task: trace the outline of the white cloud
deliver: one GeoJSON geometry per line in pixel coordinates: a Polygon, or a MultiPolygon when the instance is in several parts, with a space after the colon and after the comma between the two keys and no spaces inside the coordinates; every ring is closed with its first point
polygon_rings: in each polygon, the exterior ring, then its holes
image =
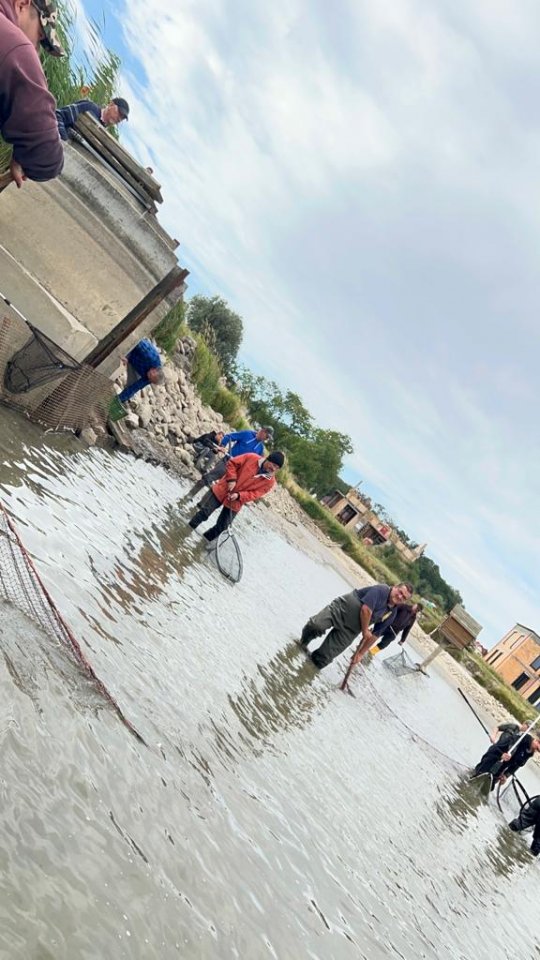
{"type": "Polygon", "coordinates": [[[485,640],[494,642],[516,618],[540,625],[534,548],[540,537],[535,498],[540,479],[535,408],[539,288],[537,260],[540,238],[537,181],[538,135],[534,128],[539,12],[536,4],[441,2],[435,7],[420,0],[382,0],[375,4],[340,1],[338,12],[314,0],[277,0],[272,4],[186,0],[166,9],[155,0],[127,0],[123,25],[136,68],[123,76],[133,109],[124,137],[164,184],[163,221],[182,242],[182,255],[198,288],[223,294],[246,320],[245,356],[252,365],[299,391],[320,421],[351,433],[357,450],[350,463],[384,494],[389,509],[416,540],[429,540],[431,554],[486,628],[485,640]]]}

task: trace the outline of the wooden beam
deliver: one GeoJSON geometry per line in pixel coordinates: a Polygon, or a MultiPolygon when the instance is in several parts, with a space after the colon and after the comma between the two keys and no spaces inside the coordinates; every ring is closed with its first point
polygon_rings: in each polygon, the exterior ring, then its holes
{"type": "Polygon", "coordinates": [[[145,297],[99,342],[83,361],[87,365],[96,368],[136,329],[173,290],[182,285],[189,274],[188,270],[177,265],[147,293],[145,297]]]}
{"type": "Polygon", "coordinates": [[[159,203],[163,202],[160,185],[131,155],[120,143],[111,136],[101,124],[97,122],[91,114],[83,113],[77,119],[75,127],[83,137],[87,136],[93,146],[113,164],[113,158],[134,178],[151,198],[159,203]]]}
{"type": "MultiPolygon", "coordinates": [[[[140,201],[146,208],[156,212],[157,209],[152,198],[143,184],[131,174],[125,166],[119,161],[112,154],[96,135],[96,131],[93,127],[97,128],[97,124],[92,124],[92,128],[87,130],[85,125],[84,136],[77,131],[78,135],[85,145],[91,147],[98,155],[101,161],[103,161],[118,174],[121,179],[130,186],[140,201]]],[[[86,117],[83,113],[82,118],[86,117]]]]}

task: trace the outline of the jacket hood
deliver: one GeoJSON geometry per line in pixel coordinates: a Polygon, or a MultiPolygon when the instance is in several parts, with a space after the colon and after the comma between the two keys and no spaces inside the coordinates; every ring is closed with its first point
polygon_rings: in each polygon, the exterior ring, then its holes
{"type": "Polygon", "coordinates": [[[12,0],[0,0],[0,14],[2,14],[9,20],[16,25],[17,20],[12,0]]]}

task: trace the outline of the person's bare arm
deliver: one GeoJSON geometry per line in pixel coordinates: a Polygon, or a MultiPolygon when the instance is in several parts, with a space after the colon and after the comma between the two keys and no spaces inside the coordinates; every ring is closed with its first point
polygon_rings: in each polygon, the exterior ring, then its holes
{"type": "Polygon", "coordinates": [[[360,615],[361,633],[364,640],[370,639],[373,643],[376,639],[369,629],[373,612],[367,605],[363,604],[361,608],[360,615]]]}
{"type": "Polygon", "coordinates": [[[377,641],[377,639],[369,628],[373,612],[367,605],[363,604],[360,610],[360,630],[362,639],[358,648],[353,657],[353,662],[358,663],[364,655],[377,641]]]}

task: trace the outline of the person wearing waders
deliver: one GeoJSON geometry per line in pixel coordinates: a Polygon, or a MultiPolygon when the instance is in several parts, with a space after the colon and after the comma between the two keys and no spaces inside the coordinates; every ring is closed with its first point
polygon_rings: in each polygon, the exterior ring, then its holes
{"type": "Polygon", "coordinates": [[[509,828],[515,832],[520,832],[532,827],[533,831],[532,841],[530,851],[533,856],[538,856],[540,853],[540,796],[535,796],[527,803],[523,807],[518,817],[513,820],[509,823],[509,828]]]}
{"type": "Polygon", "coordinates": [[[257,430],[248,430],[225,434],[219,444],[223,449],[226,455],[209,471],[202,476],[189,491],[185,499],[189,499],[205,487],[209,487],[224,476],[229,458],[236,457],[246,454],[257,454],[260,458],[264,453],[264,443],[273,443],[273,428],[268,426],[264,426],[257,430]]]}
{"type": "Polygon", "coordinates": [[[372,631],[372,626],[384,623],[387,628],[391,626],[397,611],[397,605],[410,599],[413,589],[411,584],[403,583],[392,587],[385,584],[379,584],[355,590],[334,600],[305,624],[300,640],[300,645],[306,647],[313,640],[330,631],[320,646],[311,655],[312,662],[319,669],[324,668],[338,656],[361,634],[362,642],[355,655],[355,664],[359,661],[369,649],[377,643],[377,638],[372,631]]]}
{"type": "Polygon", "coordinates": [[[250,453],[239,457],[232,458],[227,462],[225,475],[214,483],[211,490],[203,497],[195,514],[188,523],[191,528],[195,529],[220,507],[222,508],[215,525],[204,533],[205,539],[211,543],[230,525],[245,503],[262,498],[274,488],[276,482],[275,475],[284,464],[284,453],[275,451],[265,458],[250,453]]]}
{"type": "Polygon", "coordinates": [[[484,774],[493,774],[495,770],[501,763],[503,756],[510,757],[509,751],[516,742],[522,733],[528,729],[528,725],[524,723],[520,725],[516,723],[502,723],[490,735],[491,745],[481,758],[479,762],[473,770],[471,776],[474,777],[484,774]]]}

